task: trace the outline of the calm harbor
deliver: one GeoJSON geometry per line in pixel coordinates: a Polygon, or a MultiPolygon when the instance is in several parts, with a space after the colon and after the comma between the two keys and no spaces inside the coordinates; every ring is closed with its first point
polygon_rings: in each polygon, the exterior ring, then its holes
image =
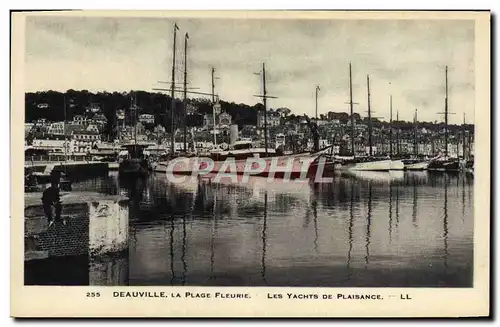
{"type": "Polygon", "coordinates": [[[248,183],[233,183],[224,179],[217,183],[207,180],[173,184],[162,173],[152,173],[145,179],[126,181],[119,179],[117,173],[73,183],[72,190],[125,196],[129,197],[129,248],[125,254],[100,259],[98,267],[85,256],[26,262],[25,279],[27,284],[37,284],[174,285],[288,286],[433,287],[471,287],[473,275],[473,176],[465,173],[417,172],[336,172],[332,183],[314,184],[306,182],[268,183],[264,178],[252,177],[248,183]],[[95,269],[102,271],[99,275],[107,278],[95,278],[95,269]]]}
{"type": "MultiPolygon", "coordinates": [[[[248,37],[273,42],[273,54],[252,47],[238,50],[238,54],[254,53],[250,59],[238,58],[228,66],[231,55],[209,57],[206,41],[217,42],[228,51],[238,43],[218,33],[203,36],[205,29],[189,20],[159,20],[156,26],[137,24],[155,36],[151,38],[150,74],[137,72],[144,80],[129,79],[123,86],[116,82],[91,88],[97,80],[50,89],[39,87],[25,93],[25,198],[39,201],[25,212],[25,284],[82,285],[133,285],[393,287],[471,287],[473,278],[473,188],[475,147],[474,80],[470,70],[473,51],[461,61],[448,53],[462,53],[462,49],[438,48],[434,61],[392,61],[397,50],[379,46],[387,40],[385,31],[376,38],[368,37],[361,24],[344,21],[329,25],[319,20],[313,29],[342,37],[344,41],[326,38],[308,46],[294,39],[304,31],[303,26],[286,38],[258,33],[248,37]],[[358,28],[359,41],[347,43],[367,45],[330,60],[330,56],[317,56],[320,44],[337,47],[349,40],[358,28]],[[319,181],[324,174],[332,179],[319,181]]],[[[400,49],[415,50],[414,58],[426,58],[414,44],[416,35],[427,45],[433,30],[442,31],[440,24],[426,29],[412,22],[398,42],[400,49]]],[[[473,35],[471,26],[449,26],[450,31],[462,31],[456,42],[473,35]]],[[[374,29],[397,31],[401,27],[372,22],[374,29]]],[[[226,26],[222,21],[203,21],[203,26],[226,26]]],[[[123,67],[145,67],[134,61],[123,67]]],[[[280,22],[294,29],[302,24],[280,22]]],[[[266,28],[275,28],[270,22],[262,21],[266,28]]],[[[228,31],[238,29],[239,24],[232,24],[228,31]]],[[[333,54],[333,49],[323,48],[324,53],[333,54]]],[[[289,35],[279,28],[276,35],[289,35]]],[[[79,35],[69,23],[67,29],[79,35]]],[[[436,33],[436,45],[443,39],[436,33]]]]}

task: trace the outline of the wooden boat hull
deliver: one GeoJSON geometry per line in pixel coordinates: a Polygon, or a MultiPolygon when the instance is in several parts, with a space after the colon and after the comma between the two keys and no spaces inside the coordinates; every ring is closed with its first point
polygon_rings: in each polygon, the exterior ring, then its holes
{"type": "Polygon", "coordinates": [[[145,160],[129,159],[125,159],[120,163],[118,168],[119,174],[122,177],[147,176],[149,170],[147,162],[145,160]]]}
{"type": "Polygon", "coordinates": [[[405,167],[404,163],[400,160],[392,160],[390,170],[404,170],[405,168],[405,167]]]}
{"type": "Polygon", "coordinates": [[[452,159],[450,160],[434,160],[430,162],[428,166],[428,170],[435,171],[448,171],[455,172],[460,171],[460,164],[459,160],[452,159]]]}
{"type": "Polygon", "coordinates": [[[380,160],[363,162],[349,163],[342,165],[342,170],[359,171],[390,171],[392,166],[392,160],[387,159],[389,160],[380,160]]]}
{"type": "Polygon", "coordinates": [[[207,158],[194,157],[192,158],[178,158],[176,163],[172,161],[158,162],[153,168],[154,172],[168,173],[182,175],[188,175],[197,174],[202,175],[223,173],[227,174],[244,175],[264,177],[287,178],[304,178],[309,177],[320,169],[324,171],[332,171],[335,167],[335,163],[327,161],[325,157],[321,165],[317,160],[320,154],[311,154],[309,155],[296,155],[261,158],[251,158],[236,160],[230,158],[224,161],[212,161],[207,158]],[[210,168],[211,162],[214,165],[210,168]],[[262,163],[265,167],[260,167],[262,163]],[[257,164],[256,160],[260,161],[257,164]]]}
{"type": "Polygon", "coordinates": [[[423,162],[418,162],[405,164],[405,169],[407,170],[416,171],[427,170],[429,163],[425,161],[421,161],[423,162]]]}

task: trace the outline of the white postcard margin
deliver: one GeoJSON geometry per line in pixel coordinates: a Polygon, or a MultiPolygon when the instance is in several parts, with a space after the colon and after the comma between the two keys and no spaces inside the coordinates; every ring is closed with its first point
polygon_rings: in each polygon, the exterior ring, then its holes
{"type": "Polygon", "coordinates": [[[11,200],[11,316],[18,317],[460,317],[489,315],[490,227],[490,32],[490,12],[394,12],[260,11],[74,11],[70,12],[54,12],[12,13],[11,37],[11,200]],[[474,206],[474,288],[376,288],[230,287],[182,287],[160,286],[150,287],[24,286],[23,166],[24,130],[24,26],[26,15],[108,16],[203,17],[246,19],[264,18],[285,19],[475,19],[475,147],[474,206]],[[114,298],[112,293],[121,291],[143,291],[175,293],[195,292],[222,293],[249,293],[252,299],[202,299],[114,298]],[[269,300],[266,294],[278,292],[300,294],[353,294],[380,294],[385,300],[269,300]],[[408,294],[412,300],[389,300],[388,295],[408,294]],[[100,292],[100,298],[86,298],[86,292],[100,292]]]}

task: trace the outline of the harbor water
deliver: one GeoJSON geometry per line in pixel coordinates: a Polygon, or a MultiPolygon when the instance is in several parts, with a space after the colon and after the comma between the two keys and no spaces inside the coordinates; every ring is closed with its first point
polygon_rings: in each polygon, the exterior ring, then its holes
{"type": "MultiPolygon", "coordinates": [[[[337,174],[331,183],[314,184],[305,182],[269,183],[264,178],[251,178],[247,184],[232,183],[228,178],[215,183],[208,180],[172,184],[164,174],[152,173],[146,180],[121,181],[116,174],[73,183],[73,190],[126,195],[130,197],[129,250],[125,256],[107,258],[113,271],[120,271],[120,278],[109,278],[103,283],[107,285],[153,285],[248,286],[407,287],[471,287],[473,279],[473,181],[472,175],[423,172],[361,172],[353,174],[337,174]]],[[[92,266],[86,258],[62,258],[27,262],[25,266],[25,283],[30,284],[54,284],[75,285],[88,284],[92,266]]]]}

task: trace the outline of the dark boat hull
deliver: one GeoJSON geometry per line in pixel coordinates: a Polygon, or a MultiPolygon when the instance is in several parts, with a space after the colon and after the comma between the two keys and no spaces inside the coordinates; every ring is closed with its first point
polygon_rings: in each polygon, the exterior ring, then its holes
{"type": "MultiPolygon", "coordinates": [[[[50,175],[41,174],[39,175],[30,175],[25,177],[25,192],[38,192],[43,191],[43,189],[47,187],[51,183],[51,179],[50,175]]],[[[60,180],[59,184],[59,188],[63,191],[72,191],[72,185],[71,181],[64,178],[64,179],[60,180]]]]}
{"type": "Polygon", "coordinates": [[[145,160],[129,159],[124,159],[119,165],[119,175],[122,177],[142,177],[147,176],[149,172],[149,168],[147,163],[145,160]]]}
{"type": "Polygon", "coordinates": [[[449,159],[451,160],[434,160],[429,163],[428,170],[439,171],[450,171],[455,172],[460,171],[460,164],[459,160],[453,159],[449,159]]]}
{"type": "Polygon", "coordinates": [[[422,171],[427,170],[429,166],[429,162],[421,160],[409,159],[407,160],[402,160],[402,161],[404,165],[404,170],[413,171],[422,171]]]}

